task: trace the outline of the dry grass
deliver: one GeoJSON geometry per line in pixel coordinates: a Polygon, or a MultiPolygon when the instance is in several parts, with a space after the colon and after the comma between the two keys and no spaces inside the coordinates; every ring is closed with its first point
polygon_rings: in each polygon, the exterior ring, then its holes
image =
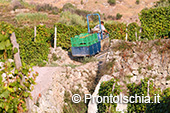
{"type": "Polygon", "coordinates": [[[47,14],[39,13],[21,13],[17,15],[16,14],[15,20],[16,18],[17,23],[33,23],[44,22],[48,20],[48,18],[47,14]]]}

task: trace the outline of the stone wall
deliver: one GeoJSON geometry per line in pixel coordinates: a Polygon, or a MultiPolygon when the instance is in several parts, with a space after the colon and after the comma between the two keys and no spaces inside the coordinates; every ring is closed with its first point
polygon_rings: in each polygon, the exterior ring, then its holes
{"type": "Polygon", "coordinates": [[[120,79],[122,84],[126,81],[127,83],[132,82],[134,82],[139,83],[142,78],[148,77],[152,80],[154,81],[154,85],[163,89],[170,87],[170,74],[169,76],[170,70],[170,50],[169,46],[170,40],[166,39],[168,40],[157,40],[145,42],[140,42],[142,41],[136,42],[129,42],[117,40],[112,40],[112,46],[111,44],[110,50],[107,55],[107,62],[111,61],[115,58],[115,63],[114,61],[112,69],[112,73],[111,75],[120,79]]]}
{"type": "MultiPolygon", "coordinates": [[[[88,63],[84,65],[73,68],[72,68],[69,66],[62,67],[60,74],[59,72],[58,74],[59,70],[57,70],[52,73],[53,75],[51,86],[45,90],[39,92],[39,95],[34,97],[33,101],[31,101],[32,105],[32,112],[39,112],[43,113],[47,112],[54,113],[56,112],[61,113],[64,105],[66,105],[68,104],[64,102],[66,92],[69,92],[70,96],[70,101],[72,96],[74,92],[73,91],[77,90],[81,93],[86,94],[90,94],[89,89],[89,88],[93,82],[94,78],[95,80],[97,69],[97,62],[93,62],[95,63],[88,63]]],[[[48,75],[49,77],[51,76],[49,75],[48,75]]]]}

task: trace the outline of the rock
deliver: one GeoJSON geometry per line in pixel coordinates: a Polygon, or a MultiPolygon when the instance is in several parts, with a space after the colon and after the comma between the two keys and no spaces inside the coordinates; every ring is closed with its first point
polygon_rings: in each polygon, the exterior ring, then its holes
{"type": "Polygon", "coordinates": [[[74,89],[77,90],[80,88],[78,86],[74,86],[74,89]]]}
{"type": "Polygon", "coordinates": [[[133,70],[137,70],[139,66],[138,64],[134,62],[131,66],[131,67],[133,70]]]}
{"type": "Polygon", "coordinates": [[[20,13],[29,12],[31,10],[27,9],[15,9],[15,13],[20,13]]]}
{"type": "Polygon", "coordinates": [[[117,77],[119,77],[120,73],[118,72],[114,72],[116,73],[112,73],[112,76],[117,77]]]}
{"type": "Polygon", "coordinates": [[[89,77],[89,75],[87,73],[83,72],[82,75],[84,77],[89,77]]]}
{"type": "Polygon", "coordinates": [[[117,70],[123,69],[122,68],[119,62],[116,60],[114,69],[117,70]]]}
{"type": "Polygon", "coordinates": [[[76,78],[80,78],[81,76],[81,72],[78,72],[78,71],[74,73],[74,75],[76,78]]]}
{"type": "Polygon", "coordinates": [[[126,75],[132,75],[132,73],[129,68],[128,68],[124,69],[125,76],[126,75]]]}
{"type": "Polygon", "coordinates": [[[136,81],[137,80],[137,76],[134,76],[130,78],[130,80],[132,83],[136,81]]]}
{"type": "MultiPolygon", "coordinates": [[[[55,48],[57,49],[51,48],[50,47],[50,52],[51,56],[50,54],[48,58],[53,57],[51,55],[55,54],[57,59],[56,61],[52,61],[55,63],[59,65],[59,66],[68,65],[77,65],[81,64],[81,63],[71,60],[70,56],[69,56],[67,51],[61,49],[63,48],[60,47],[55,48]]],[[[51,59],[48,60],[51,61],[51,59]]]]}
{"type": "Polygon", "coordinates": [[[132,71],[132,75],[133,74],[137,76],[139,75],[139,72],[137,71],[132,71]]]}
{"type": "Polygon", "coordinates": [[[52,59],[52,54],[48,54],[48,59],[52,59]]]}
{"type": "Polygon", "coordinates": [[[93,70],[91,71],[92,75],[96,75],[97,74],[96,71],[93,70]]]}

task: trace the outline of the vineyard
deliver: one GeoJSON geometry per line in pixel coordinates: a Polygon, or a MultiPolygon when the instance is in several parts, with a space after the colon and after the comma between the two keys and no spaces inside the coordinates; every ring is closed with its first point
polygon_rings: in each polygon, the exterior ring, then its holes
{"type": "MultiPolygon", "coordinates": [[[[30,77],[31,70],[29,65],[34,66],[45,66],[48,61],[48,56],[51,46],[52,48],[54,43],[55,25],[57,28],[57,41],[56,39],[57,46],[69,52],[71,51],[71,38],[82,33],[87,33],[87,26],[77,25],[68,25],[59,23],[55,23],[53,27],[46,27],[46,25],[36,25],[36,37],[34,36],[35,32],[34,27],[16,27],[8,23],[4,22],[0,22],[0,58],[4,65],[3,69],[0,72],[1,75],[5,72],[6,76],[5,79],[1,76],[0,77],[0,96],[3,98],[0,98],[0,112],[19,112],[17,111],[22,110],[21,112],[27,111],[25,98],[31,97],[32,85],[35,84],[37,73],[33,74],[33,77],[30,77]],[[13,32],[15,33],[19,47],[21,60],[23,65],[20,70],[16,70],[14,63],[8,62],[7,59],[14,59],[14,54],[18,52],[16,49],[12,50],[12,45],[10,41],[10,37],[13,32]],[[23,76],[27,77],[23,85],[20,84],[23,76]],[[11,71],[15,71],[12,74],[11,71]],[[10,83],[9,79],[12,81],[10,83]]],[[[157,7],[159,8],[143,9],[139,15],[141,26],[134,22],[129,24],[121,23],[111,23],[113,24],[106,23],[105,26],[108,31],[110,36],[110,40],[115,39],[131,41],[145,41],[157,39],[163,39],[170,38],[170,7],[157,7]]],[[[160,89],[155,88],[153,85],[153,81],[149,81],[146,77],[143,81],[142,79],[139,85],[134,83],[126,85],[129,91],[127,95],[132,96],[136,94],[142,95],[141,94],[147,95],[148,82],[150,85],[150,90],[149,95],[153,96],[155,92],[156,93],[161,95],[161,104],[128,104],[128,111],[133,112],[144,112],[148,113],[152,112],[157,113],[166,113],[170,112],[169,110],[170,98],[169,88],[165,90],[161,93],[160,89]]],[[[121,86],[117,83],[119,79],[114,79],[102,83],[100,87],[99,94],[100,96],[104,96],[112,94],[115,95],[119,95],[121,91],[121,86]],[[112,88],[113,84],[115,84],[115,88],[113,91],[112,88]]],[[[116,109],[116,104],[111,105],[109,104],[104,104],[100,103],[102,104],[98,104],[99,112],[106,112],[110,110],[111,109],[113,113],[116,109]]],[[[90,27],[93,28],[96,24],[91,24],[90,27]]]]}
{"type": "MultiPolygon", "coordinates": [[[[128,25],[121,23],[105,24],[106,29],[110,32],[110,39],[116,39],[125,40],[127,34],[127,40],[130,41],[134,41],[146,39],[149,40],[157,39],[166,38],[170,37],[170,25],[169,21],[170,17],[168,16],[170,12],[170,7],[160,7],[162,8],[150,9],[147,10],[145,9],[140,13],[141,26],[135,23],[131,23],[128,25]]],[[[50,28],[45,26],[46,25],[40,25],[36,26],[37,28],[37,33],[36,37],[34,37],[34,28],[32,27],[17,28],[7,23],[3,22],[0,23],[1,29],[0,27],[1,34],[7,37],[9,37],[12,32],[15,32],[18,42],[20,46],[21,54],[22,61],[28,64],[35,63],[32,65],[38,65],[36,64],[44,65],[40,63],[43,61],[47,61],[48,49],[46,49],[53,45],[54,37],[54,27],[50,28]]],[[[70,51],[71,45],[70,38],[80,34],[82,33],[86,33],[87,31],[87,26],[76,25],[76,26],[61,24],[62,23],[57,23],[53,25],[57,27],[57,46],[61,47],[66,50],[70,51]]],[[[8,52],[8,56],[10,57],[11,56],[10,52],[8,52]]],[[[90,27],[92,28],[96,25],[92,25],[90,27]]]]}

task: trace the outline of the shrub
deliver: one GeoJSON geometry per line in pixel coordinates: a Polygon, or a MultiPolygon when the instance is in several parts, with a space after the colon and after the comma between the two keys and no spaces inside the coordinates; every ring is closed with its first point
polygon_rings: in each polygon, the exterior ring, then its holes
{"type": "Polygon", "coordinates": [[[116,4],[116,0],[108,0],[108,3],[111,5],[115,5],[116,4]]]}
{"type": "Polygon", "coordinates": [[[23,6],[19,0],[14,0],[11,2],[12,8],[15,12],[15,9],[22,8],[23,8],[23,6]]]}
{"type": "Polygon", "coordinates": [[[48,4],[44,4],[42,5],[37,5],[36,8],[37,11],[49,11],[49,12],[54,14],[58,14],[59,10],[57,7],[53,7],[52,5],[48,4]]]}
{"type": "Polygon", "coordinates": [[[160,0],[156,2],[154,6],[155,7],[169,7],[170,5],[170,0],[160,0]]]}
{"type": "Polygon", "coordinates": [[[61,17],[58,22],[63,24],[70,25],[82,25],[82,26],[86,25],[86,23],[83,19],[83,17],[76,14],[71,14],[73,13],[66,11],[68,12],[62,12],[60,16],[61,17]]]}
{"type": "Polygon", "coordinates": [[[85,4],[83,2],[83,0],[81,0],[81,5],[85,4]]]}
{"type": "Polygon", "coordinates": [[[115,16],[110,15],[109,14],[107,18],[113,20],[117,19],[116,18],[115,16]]]}
{"type": "Polygon", "coordinates": [[[136,4],[139,4],[141,2],[138,0],[136,0],[136,4]]]}
{"type": "Polygon", "coordinates": [[[81,16],[87,17],[86,16],[86,15],[91,13],[91,11],[81,10],[82,9],[77,9],[73,12],[75,13],[81,16]]]}
{"type": "Polygon", "coordinates": [[[65,11],[65,10],[76,9],[76,7],[70,3],[65,3],[67,4],[64,4],[62,9],[65,11]]]}
{"type": "Polygon", "coordinates": [[[116,18],[117,20],[121,19],[122,15],[119,13],[116,14],[116,18]]]}

